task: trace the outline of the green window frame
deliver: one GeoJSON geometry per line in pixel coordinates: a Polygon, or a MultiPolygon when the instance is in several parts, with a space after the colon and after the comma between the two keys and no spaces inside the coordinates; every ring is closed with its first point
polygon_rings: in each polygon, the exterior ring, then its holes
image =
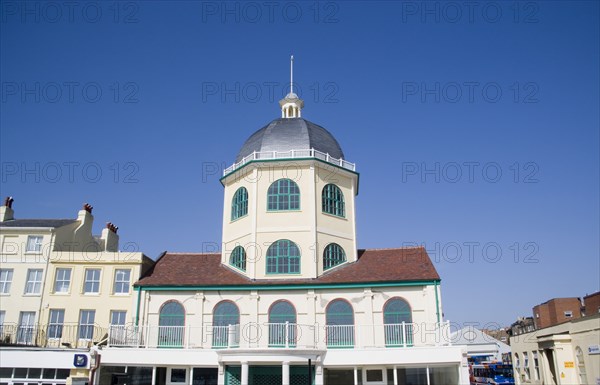
{"type": "Polygon", "coordinates": [[[291,346],[295,346],[296,342],[296,327],[297,317],[295,308],[289,301],[283,300],[278,300],[269,308],[269,346],[274,347],[291,346]]]}
{"type": "Polygon", "coordinates": [[[323,269],[327,270],[340,264],[346,262],[346,256],[343,248],[339,245],[335,243],[330,243],[325,249],[323,255],[323,269]]]}
{"type": "Polygon", "coordinates": [[[269,246],[266,255],[266,274],[300,274],[300,251],[297,245],[293,242],[289,240],[278,240],[269,246]]]}
{"type": "Polygon", "coordinates": [[[388,300],[384,305],[383,311],[384,317],[384,325],[385,343],[387,347],[407,346],[405,345],[412,346],[413,342],[413,336],[412,313],[410,306],[407,301],[399,297],[395,297],[388,300]]]}
{"type": "Polygon", "coordinates": [[[276,181],[271,184],[268,190],[267,211],[283,211],[300,210],[300,191],[298,185],[290,179],[283,178],[276,181]]]}
{"type": "Polygon", "coordinates": [[[235,193],[232,200],[231,211],[231,221],[235,220],[247,215],[248,213],[248,193],[246,187],[240,187],[235,193]]]}
{"type": "Polygon", "coordinates": [[[230,258],[230,265],[240,270],[245,271],[246,271],[246,253],[243,247],[241,246],[236,246],[231,253],[230,258]]]}
{"type": "Polygon", "coordinates": [[[333,184],[328,184],[323,187],[322,193],[322,211],[325,213],[344,218],[345,216],[345,205],[344,196],[340,188],[333,184]]]}
{"type": "Polygon", "coordinates": [[[179,302],[171,300],[163,304],[159,313],[159,322],[158,345],[160,347],[182,347],[183,345],[185,321],[185,309],[179,302]]]}
{"type": "Polygon", "coordinates": [[[216,327],[213,331],[213,339],[212,344],[213,348],[222,348],[230,346],[230,343],[234,345],[234,341],[229,341],[229,326],[239,326],[240,322],[240,314],[239,309],[236,304],[228,300],[224,300],[215,305],[213,312],[213,327],[216,327]]]}
{"type": "Polygon", "coordinates": [[[329,303],[326,309],[326,319],[327,331],[326,335],[327,339],[327,346],[335,348],[346,348],[354,346],[354,316],[352,304],[342,299],[335,299],[329,303]]]}

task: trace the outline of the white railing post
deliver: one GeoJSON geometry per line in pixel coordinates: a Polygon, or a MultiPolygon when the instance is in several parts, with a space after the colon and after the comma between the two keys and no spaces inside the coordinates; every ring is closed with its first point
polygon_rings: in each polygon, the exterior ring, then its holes
{"type": "Polygon", "coordinates": [[[285,342],[285,347],[288,348],[289,346],[289,321],[286,321],[284,326],[285,328],[284,334],[285,342]]]}
{"type": "Polygon", "coordinates": [[[233,325],[229,325],[227,330],[228,332],[228,341],[227,346],[231,348],[233,345],[233,343],[235,335],[235,331],[233,327],[233,325]]]}
{"type": "Polygon", "coordinates": [[[149,348],[149,342],[150,332],[149,325],[144,325],[146,326],[138,326],[138,332],[140,335],[143,335],[145,341],[144,344],[145,348],[149,348]],[[142,334],[142,330],[144,330],[146,331],[142,334]]]}
{"type": "Polygon", "coordinates": [[[138,347],[141,347],[143,342],[142,339],[142,334],[140,331],[140,325],[135,325],[134,328],[134,332],[136,337],[135,339],[137,343],[138,347]]]}
{"type": "Polygon", "coordinates": [[[191,326],[183,326],[183,330],[185,341],[185,347],[186,349],[189,348],[189,342],[191,331],[191,326]]]}
{"type": "Polygon", "coordinates": [[[407,346],[407,342],[406,327],[405,321],[403,321],[402,324],[402,343],[403,347],[405,347],[407,346]]]}

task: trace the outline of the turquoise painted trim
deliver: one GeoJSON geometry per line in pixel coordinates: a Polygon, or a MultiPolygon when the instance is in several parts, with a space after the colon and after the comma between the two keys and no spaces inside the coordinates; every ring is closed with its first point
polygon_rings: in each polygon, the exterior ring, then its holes
{"type": "Polygon", "coordinates": [[[137,286],[139,287],[136,287],[138,296],[137,299],[136,313],[135,320],[135,325],[138,326],[139,322],[139,317],[141,298],[141,287],[137,286]]]}
{"type": "MultiPolygon", "coordinates": [[[[267,190],[267,200],[266,202],[267,212],[280,212],[297,211],[301,211],[301,195],[300,190],[298,184],[294,181],[288,178],[281,178],[271,183],[271,184],[267,190]],[[291,208],[289,207],[285,209],[269,208],[270,203],[269,200],[270,197],[287,197],[288,202],[288,206],[291,206],[291,197],[295,197],[297,194],[298,200],[298,208],[291,208]],[[288,193],[283,194],[278,192],[279,193],[272,193],[271,189],[275,184],[279,192],[280,186],[283,181],[288,182],[288,193]],[[290,192],[294,186],[298,193],[294,193],[290,192]]],[[[277,198],[277,203],[279,200],[277,198]]]]}
{"type": "Polygon", "coordinates": [[[169,285],[151,286],[144,286],[140,285],[136,286],[142,290],[149,291],[169,290],[176,291],[188,291],[192,290],[215,291],[234,291],[257,290],[295,290],[318,289],[339,289],[354,288],[377,287],[396,287],[419,286],[437,285],[440,280],[427,280],[423,281],[382,282],[362,283],[332,284],[300,284],[292,285],[288,284],[276,285],[234,285],[212,286],[173,286],[169,285]]]}
{"type": "Polygon", "coordinates": [[[439,300],[438,293],[439,281],[435,281],[434,289],[435,289],[436,310],[437,319],[438,325],[440,322],[440,313],[439,300]]]}
{"type": "Polygon", "coordinates": [[[250,161],[245,164],[239,168],[234,170],[220,178],[219,180],[224,187],[223,180],[232,174],[233,174],[244,168],[248,165],[255,163],[279,162],[282,161],[296,161],[315,160],[320,162],[340,169],[356,175],[359,178],[359,173],[325,161],[317,158],[311,157],[307,157],[305,158],[286,158],[276,159],[254,160],[250,161]]]}

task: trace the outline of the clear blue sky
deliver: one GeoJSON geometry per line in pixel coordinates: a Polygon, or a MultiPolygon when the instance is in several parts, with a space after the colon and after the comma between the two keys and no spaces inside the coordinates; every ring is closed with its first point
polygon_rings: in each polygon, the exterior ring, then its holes
{"type": "Polygon", "coordinates": [[[348,160],[357,163],[361,184],[357,204],[358,245],[363,249],[425,244],[442,278],[445,317],[458,322],[511,324],[517,316],[530,315],[532,306],[554,297],[580,296],[599,290],[599,35],[599,1],[463,2],[229,2],[196,1],[82,2],[1,2],[1,194],[15,196],[16,217],[74,217],[84,201],[93,204],[97,233],[107,220],[120,227],[121,245],[132,244],[155,259],[163,250],[200,252],[221,241],[222,189],[214,170],[230,165],[246,137],[280,114],[277,102],[287,91],[289,55],[295,54],[295,76],[306,104],[302,116],[329,129],[340,142],[348,160]]]}

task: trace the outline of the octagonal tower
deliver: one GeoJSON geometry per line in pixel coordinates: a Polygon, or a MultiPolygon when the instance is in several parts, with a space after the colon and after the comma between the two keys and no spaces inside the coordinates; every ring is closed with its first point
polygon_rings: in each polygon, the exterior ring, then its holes
{"type": "Polygon", "coordinates": [[[221,181],[224,187],[223,241],[222,264],[252,279],[287,280],[314,278],[357,260],[355,214],[355,197],[358,191],[358,175],[354,164],[345,160],[343,151],[334,136],[324,128],[301,117],[303,102],[292,90],[280,103],[282,117],[272,121],[251,135],[242,146],[234,164],[225,170],[221,181]]]}

